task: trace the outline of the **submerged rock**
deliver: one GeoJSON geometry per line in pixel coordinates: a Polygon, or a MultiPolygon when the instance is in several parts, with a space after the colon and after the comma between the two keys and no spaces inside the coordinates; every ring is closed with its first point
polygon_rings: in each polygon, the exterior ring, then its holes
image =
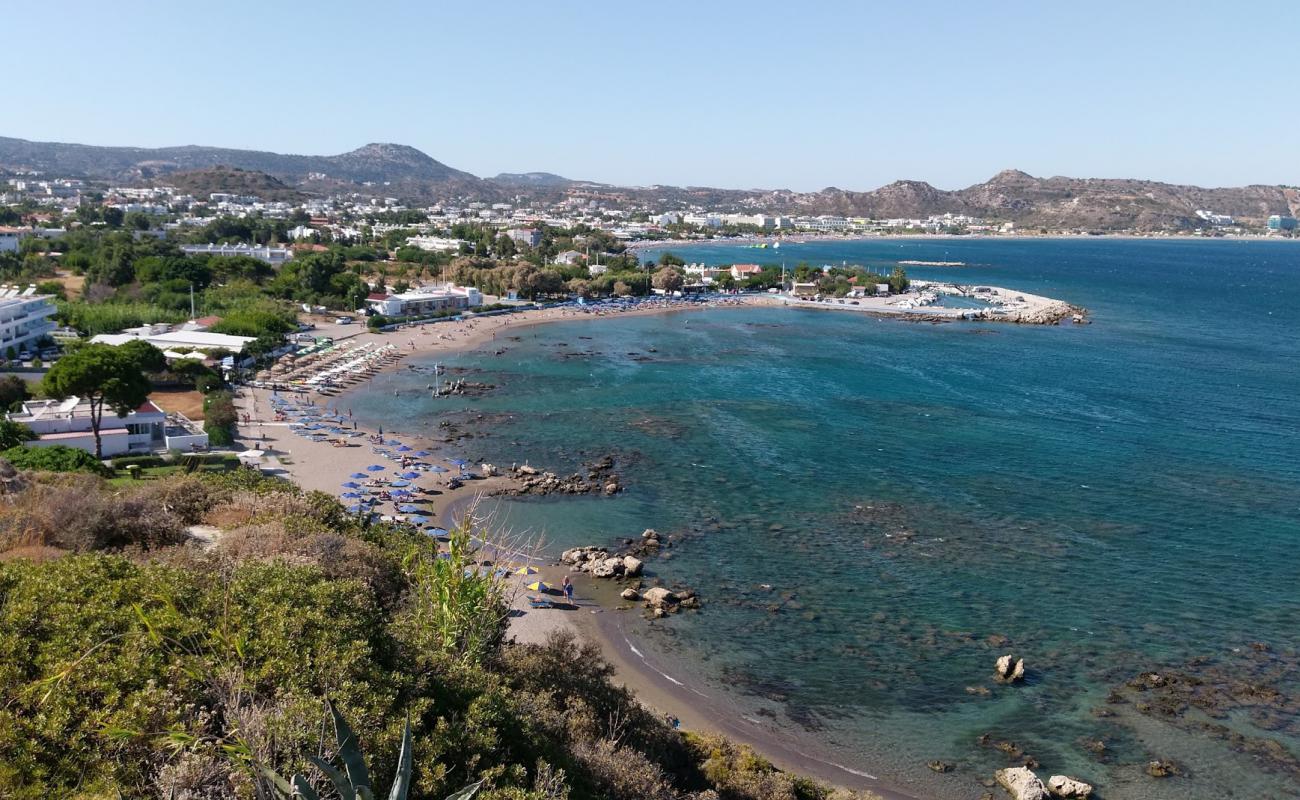
{"type": "Polygon", "coordinates": [[[1174,762],[1166,759],[1157,759],[1149,762],[1146,768],[1148,775],[1155,778],[1162,778],[1179,775],[1180,770],[1174,762]]]}
{"type": "Polygon", "coordinates": [[[1040,779],[1028,767],[1017,767],[998,770],[995,775],[998,784],[1002,786],[1014,800],[1044,800],[1048,797],[1046,789],[1040,779]]]}

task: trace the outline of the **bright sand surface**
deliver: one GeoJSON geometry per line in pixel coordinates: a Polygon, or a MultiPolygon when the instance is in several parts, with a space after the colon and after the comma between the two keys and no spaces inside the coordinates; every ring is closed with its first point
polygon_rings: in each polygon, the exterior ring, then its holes
{"type": "MultiPolygon", "coordinates": [[[[533,548],[521,543],[500,561],[513,568],[528,563],[539,569],[535,576],[510,575],[506,596],[511,606],[510,637],[521,643],[543,643],[556,631],[565,630],[597,643],[616,669],[616,678],[650,708],[676,716],[687,729],[721,733],[754,747],[781,767],[856,789],[867,789],[891,800],[909,800],[909,796],[884,787],[872,776],[835,765],[804,753],[796,742],[737,727],[723,709],[715,709],[677,685],[633,647],[623,633],[624,615],[640,613],[618,598],[619,585],[595,582],[578,572],[570,576],[576,588],[574,608],[531,609],[526,584],[538,579],[558,588],[568,568],[539,557],[533,548]]],[[[288,421],[276,421],[271,389],[244,387],[237,393],[239,447],[264,451],[263,469],[289,478],[306,490],[318,490],[338,497],[350,475],[377,463],[386,469],[372,474],[390,477],[402,470],[400,465],[371,451],[375,445],[364,436],[351,439],[353,446],[335,447],[327,441],[317,442],[291,432],[288,421]]],[[[534,324],[597,318],[617,314],[639,315],[710,308],[704,303],[682,303],[664,300],[629,310],[544,309],[462,321],[443,322],[384,333],[349,328],[334,337],[376,346],[395,344],[404,355],[450,353],[490,344],[497,333],[534,324]]],[[[472,513],[480,498],[511,487],[514,479],[504,476],[468,480],[458,489],[447,489],[444,480],[457,473],[444,444],[385,429],[383,439],[397,439],[416,451],[426,450],[434,454],[422,461],[447,466],[449,473],[425,473],[411,483],[431,493],[419,495],[420,512],[447,528],[472,513]]],[[[315,392],[279,393],[285,399],[318,405],[348,417],[348,393],[366,391],[364,381],[333,397],[315,392]]],[[[726,305],[772,302],[766,296],[727,297],[726,305]]],[[[396,513],[391,503],[376,509],[382,514],[396,513]]],[[[350,420],[339,427],[353,428],[350,420]]]]}

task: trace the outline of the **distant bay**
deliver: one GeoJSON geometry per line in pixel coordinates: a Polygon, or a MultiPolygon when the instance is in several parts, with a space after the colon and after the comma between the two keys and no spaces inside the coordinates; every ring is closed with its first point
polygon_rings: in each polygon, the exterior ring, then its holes
{"type": "Polygon", "coordinates": [[[1091,310],[1092,326],[1034,327],[973,323],[919,324],[830,312],[752,308],[540,325],[450,361],[500,388],[483,398],[434,405],[419,374],[384,374],[352,402],[359,420],[432,434],[445,422],[472,436],[459,444],[466,456],[506,464],[525,461],[568,473],[593,455],[615,454],[629,489],[618,497],[501,502],[502,520],[546,532],[554,547],[605,542],[652,527],[678,536],[671,558],[650,565],[664,578],[700,588],[704,610],[638,628],[639,640],[691,688],[726,701],[751,724],[809,741],[828,761],[859,766],[927,798],[977,797],[991,771],[1032,755],[1043,773],[1089,778],[1110,800],[1300,796],[1300,653],[1300,245],[1287,242],[1155,240],[888,240],[785,244],[778,251],[714,244],[672,249],[688,261],[865,265],[886,271],[900,260],[965,262],[967,267],[907,267],[913,277],[996,284],[1059,298],[1091,310]],[[992,682],[993,660],[1006,651],[1026,658],[1030,680],[1016,688],[992,682]],[[1157,780],[1147,773],[1151,759],[1169,759],[1185,774],[1157,780]],[[953,767],[943,774],[926,767],[934,759],[953,767]]]}

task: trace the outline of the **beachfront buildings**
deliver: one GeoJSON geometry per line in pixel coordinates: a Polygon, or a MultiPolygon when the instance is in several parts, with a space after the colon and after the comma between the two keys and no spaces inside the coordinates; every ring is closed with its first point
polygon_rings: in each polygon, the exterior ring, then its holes
{"type": "Polygon", "coordinates": [[[731,274],[734,279],[738,281],[745,280],[751,277],[759,275],[763,270],[758,264],[735,264],[731,266],[731,274]]]}
{"type": "Polygon", "coordinates": [[[478,289],[470,287],[460,287],[450,284],[442,286],[423,287],[399,294],[373,293],[366,298],[366,307],[374,313],[389,317],[413,317],[426,316],[442,311],[464,309],[481,305],[483,301],[482,294],[478,289]]]}
{"type": "Polygon", "coordinates": [[[226,257],[246,256],[258,259],[274,266],[280,266],[293,257],[293,251],[288,248],[265,246],[258,246],[241,243],[235,244],[184,245],[180,248],[188,255],[210,255],[226,257]]]}
{"type": "Polygon", "coordinates": [[[55,315],[56,309],[48,296],[35,294],[35,286],[24,288],[0,285],[0,357],[7,357],[10,350],[17,354],[34,347],[54,330],[55,325],[51,318],[55,315]]]}
{"type": "Polygon", "coordinates": [[[193,323],[175,327],[167,324],[155,324],[126,329],[117,334],[102,334],[94,336],[90,342],[118,346],[137,339],[143,340],[162,350],[168,359],[190,358],[201,359],[212,352],[224,352],[237,356],[241,355],[250,343],[255,341],[254,337],[237,336],[192,329],[203,326],[193,323]]]}
{"type": "MultiPolygon", "coordinates": [[[[163,450],[178,450],[187,451],[208,446],[208,435],[183,415],[167,413],[151,401],[147,401],[124,417],[118,417],[110,409],[104,413],[101,422],[101,453],[105,458],[131,453],[145,453],[163,450]]],[[[26,444],[36,447],[59,445],[80,449],[93,453],[95,449],[90,404],[76,397],[63,399],[24,401],[20,411],[7,414],[7,419],[29,427],[39,438],[26,444]]]]}
{"type": "Polygon", "coordinates": [[[1267,221],[1267,227],[1270,232],[1295,231],[1300,225],[1296,217],[1275,214],[1270,216],[1267,221]]]}

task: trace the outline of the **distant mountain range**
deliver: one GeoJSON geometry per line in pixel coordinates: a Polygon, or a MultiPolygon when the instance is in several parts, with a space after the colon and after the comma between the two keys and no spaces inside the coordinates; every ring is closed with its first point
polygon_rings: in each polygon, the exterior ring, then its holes
{"type": "Polygon", "coordinates": [[[922,181],[899,181],[871,191],[857,192],[832,187],[815,192],[659,186],[627,187],[573,180],[547,172],[512,173],[484,179],[446,165],[406,145],[376,143],[336,156],[310,156],[198,146],[160,148],[108,147],[30,141],[0,136],[0,168],[136,184],[180,182],[186,172],[228,168],[235,183],[266,182],[233,173],[239,170],[265,173],[273,188],[321,194],[344,191],[417,200],[553,200],[568,196],[647,204],[667,210],[696,205],[721,210],[798,214],[830,214],[884,218],[914,218],[949,212],[1055,230],[1183,230],[1205,225],[1195,214],[1202,209],[1259,223],[1271,214],[1300,214],[1300,191],[1294,187],[1262,185],[1213,189],[1129,179],[1038,178],[1016,170],[1002,171],[986,182],[955,191],[940,190],[922,181]]]}

